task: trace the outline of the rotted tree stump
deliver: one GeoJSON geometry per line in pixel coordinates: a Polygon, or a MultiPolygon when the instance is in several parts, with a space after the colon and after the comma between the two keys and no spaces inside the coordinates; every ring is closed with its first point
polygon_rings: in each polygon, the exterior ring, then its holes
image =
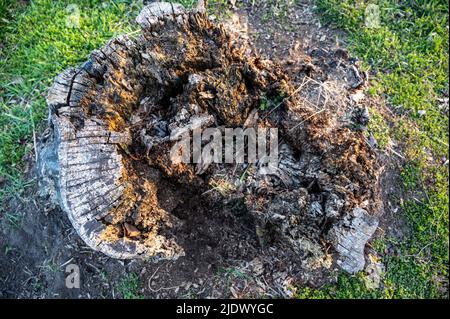
{"type": "MultiPolygon", "coordinates": [[[[175,259],[184,254],[183,246],[178,239],[179,231],[189,232],[181,215],[173,213],[180,204],[177,191],[199,196],[220,206],[231,198],[240,199],[246,212],[253,220],[251,231],[260,239],[261,245],[282,245],[295,252],[299,259],[314,258],[324,264],[329,263],[328,253],[333,255],[332,263],[352,273],[364,267],[364,246],[376,230],[379,192],[378,178],[380,171],[375,154],[367,144],[362,133],[339,124],[331,111],[319,111],[296,96],[296,89],[279,65],[255,56],[249,56],[220,25],[213,24],[202,10],[186,11],[180,4],[152,3],[144,8],[136,20],[143,30],[136,38],[120,36],[92,53],[90,59],[80,67],[66,70],[57,77],[47,96],[50,116],[50,136],[43,141],[38,166],[42,183],[68,216],[75,229],[87,245],[114,258],[138,258],[175,259]],[[197,165],[171,162],[170,151],[181,132],[190,132],[194,128],[218,127],[222,128],[253,127],[278,128],[280,139],[279,167],[273,174],[262,174],[260,165],[246,166],[231,164],[217,164],[201,167],[197,165]],[[217,185],[217,176],[229,181],[237,176],[239,183],[213,194],[211,185],[217,185]],[[261,107],[261,101],[284,96],[280,104],[268,111],[261,107]]],[[[183,215],[195,216],[197,210],[191,206],[183,215]]]]}

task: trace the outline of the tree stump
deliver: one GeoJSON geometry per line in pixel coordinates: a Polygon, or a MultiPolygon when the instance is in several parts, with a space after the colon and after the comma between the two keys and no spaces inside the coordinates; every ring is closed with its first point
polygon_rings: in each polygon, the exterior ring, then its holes
{"type": "MultiPolygon", "coordinates": [[[[177,235],[186,226],[182,217],[173,213],[180,204],[178,192],[198,194],[220,206],[233,197],[242,201],[246,213],[252,218],[254,227],[249,230],[261,239],[261,245],[284,245],[306,260],[312,256],[323,263],[328,253],[333,253],[333,262],[349,272],[360,271],[364,265],[364,246],[377,228],[377,213],[379,209],[379,166],[374,152],[367,144],[362,133],[338,122],[330,110],[319,111],[295,95],[297,91],[281,67],[260,57],[247,55],[222,26],[213,24],[202,10],[186,11],[181,5],[159,2],[146,6],[136,19],[143,31],[135,38],[120,36],[92,53],[89,60],[78,68],[68,69],[58,76],[48,93],[50,136],[43,141],[38,166],[42,183],[68,216],[75,229],[87,245],[114,258],[137,258],[176,259],[185,253],[177,235]],[[195,127],[218,127],[222,128],[255,127],[278,128],[281,142],[278,169],[272,174],[262,174],[260,164],[243,166],[232,164],[217,164],[201,167],[197,164],[175,163],[171,161],[170,151],[181,132],[190,132],[195,127]],[[216,194],[209,192],[219,175],[231,181],[237,173],[239,183],[216,194]],[[280,103],[267,110],[261,107],[263,100],[282,98],[280,103]]],[[[196,209],[192,208],[184,214],[195,216],[196,209]]],[[[186,231],[196,233],[192,227],[186,231]]]]}

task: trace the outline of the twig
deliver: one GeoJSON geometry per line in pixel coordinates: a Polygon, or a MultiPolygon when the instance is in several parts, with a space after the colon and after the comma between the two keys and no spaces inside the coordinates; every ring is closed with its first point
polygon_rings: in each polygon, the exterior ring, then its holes
{"type": "Polygon", "coordinates": [[[327,109],[325,108],[323,108],[323,109],[317,112],[316,112],[299,123],[297,124],[288,131],[291,131],[293,130],[302,124],[306,121],[321,113],[327,109]]]}
{"type": "Polygon", "coordinates": [[[399,153],[394,150],[390,147],[388,147],[388,151],[389,150],[395,155],[404,160],[405,160],[405,157],[403,156],[399,153]]]}
{"type": "Polygon", "coordinates": [[[38,160],[38,156],[37,145],[36,133],[34,121],[33,118],[32,109],[30,106],[30,119],[32,124],[33,138],[33,142],[35,157],[35,162],[39,161],[38,160]]]}
{"type": "Polygon", "coordinates": [[[153,289],[151,286],[152,281],[154,277],[156,274],[164,264],[161,264],[155,271],[149,279],[148,282],[148,288],[153,292],[158,292],[162,290],[170,290],[178,288],[180,286],[168,287],[161,287],[157,289],[153,289]]]}
{"type": "Polygon", "coordinates": [[[62,268],[68,264],[73,260],[73,257],[71,258],[67,261],[59,266],[61,267],[59,268],[62,268]]]}
{"type": "Polygon", "coordinates": [[[411,257],[416,258],[421,254],[423,250],[430,246],[433,243],[429,243],[424,246],[415,254],[404,255],[403,257],[411,257]]]}
{"type": "Polygon", "coordinates": [[[440,143],[448,148],[449,146],[449,144],[448,144],[443,141],[441,141],[441,140],[431,136],[429,136],[429,138],[439,143],[440,143]]]}
{"type": "Polygon", "coordinates": [[[287,97],[285,98],[273,108],[262,118],[263,120],[265,119],[271,114],[286,101],[291,97],[297,93],[302,89],[304,85],[310,81],[310,79],[309,77],[305,84],[305,79],[308,77],[304,77],[302,82],[300,86],[291,94],[287,97]]]}

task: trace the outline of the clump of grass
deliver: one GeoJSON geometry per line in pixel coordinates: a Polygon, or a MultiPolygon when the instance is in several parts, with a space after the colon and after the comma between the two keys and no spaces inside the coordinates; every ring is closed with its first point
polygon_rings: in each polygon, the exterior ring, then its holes
{"type": "Polygon", "coordinates": [[[324,21],[347,31],[350,51],[364,61],[364,68],[377,72],[370,94],[386,97],[394,112],[402,116],[396,120],[392,129],[388,129],[379,115],[372,110],[372,123],[369,127],[380,144],[386,144],[391,137],[400,144],[407,161],[402,172],[406,198],[402,205],[404,215],[409,227],[409,235],[398,243],[388,238],[384,240],[394,246],[397,254],[387,254],[384,249],[378,249],[387,270],[382,287],[374,292],[364,288],[364,273],[356,276],[341,275],[337,286],[328,286],[321,290],[300,289],[298,297],[329,298],[448,298],[449,222],[448,165],[442,165],[448,157],[448,111],[439,107],[439,96],[448,95],[448,55],[449,51],[448,2],[436,0],[429,1],[399,2],[391,0],[378,1],[381,21],[380,28],[365,28],[365,11],[367,3],[361,1],[339,0],[316,0],[317,8],[324,21]]]}
{"type": "Polygon", "coordinates": [[[276,107],[283,101],[285,94],[283,93],[274,96],[270,96],[266,93],[263,93],[260,99],[260,103],[259,108],[262,111],[267,111],[274,107],[276,107]]]}
{"type": "Polygon", "coordinates": [[[236,190],[236,186],[226,180],[222,179],[217,179],[219,180],[214,180],[210,182],[211,187],[212,186],[214,190],[218,191],[221,195],[225,196],[228,195],[236,190]]]}
{"type": "Polygon", "coordinates": [[[362,273],[353,276],[346,274],[341,274],[338,279],[338,282],[334,285],[331,284],[327,285],[321,289],[315,289],[304,287],[297,290],[296,297],[300,299],[383,299],[392,298],[392,291],[389,285],[385,285],[381,288],[377,290],[371,290],[367,289],[364,283],[364,279],[365,275],[362,273]]]}
{"type": "Polygon", "coordinates": [[[128,273],[124,278],[119,281],[117,288],[119,292],[125,300],[126,299],[142,299],[145,297],[139,292],[140,288],[139,282],[138,280],[138,276],[134,273],[128,273]]]}
{"type": "Polygon", "coordinates": [[[390,140],[390,129],[387,122],[383,116],[379,111],[374,108],[369,108],[370,117],[370,121],[368,125],[368,132],[373,135],[377,143],[377,147],[380,149],[385,149],[388,144],[389,144],[390,140]]]}
{"type": "Polygon", "coordinates": [[[217,273],[220,275],[225,275],[228,277],[242,279],[250,279],[250,276],[242,272],[242,271],[235,267],[230,267],[226,268],[222,267],[219,267],[217,273]]]}

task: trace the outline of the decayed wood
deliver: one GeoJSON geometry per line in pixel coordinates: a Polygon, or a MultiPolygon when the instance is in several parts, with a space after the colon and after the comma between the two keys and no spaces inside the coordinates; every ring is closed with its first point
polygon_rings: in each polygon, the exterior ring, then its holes
{"type": "MultiPolygon", "coordinates": [[[[165,190],[161,180],[176,180],[177,187],[207,193],[215,172],[213,167],[171,163],[169,159],[170,147],[184,134],[196,127],[224,126],[229,127],[279,127],[283,142],[280,146],[279,164],[276,172],[265,176],[257,166],[232,196],[242,199],[254,223],[256,236],[262,240],[278,238],[315,270],[318,262],[325,266],[329,249],[322,244],[326,240],[336,252],[335,262],[351,274],[364,267],[364,247],[377,227],[378,166],[375,156],[360,134],[340,125],[328,112],[318,112],[294,96],[296,91],[281,68],[269,61],[243,55],[244,50],[233,46],[230,37],[221,26],[215,26],[207,19],[202,6],[188,13],[180,4],[156,2],[145,7],[136,19],[143,31],[136,39],[120,36],[92,53],[89,60],[78,68],[68,69],[57,77],[47,96],[52,134],[41,151],[38,166],[43,183],[66,213],[82,239],[91,247],[115,258],[132,258],[143,257],[174,259],[184,254],[176,234],[182,223],[173,214],[177,198],[159,201],[165,190]],[[282,106],[261,116],[260,101],[264,95],[287,96],[282,106]],[[207,172],[203,180],[197,176],[207,172]]],[[[221,176],[225,171],[231,181],[233,169],[218,165],[221,176]]]]}
{"type": "Polygon", "coordinates": [[[364,252],[364,248],[368,240],[372,237],[378,226],[378,220],[376,217],[369,215],[364,209],[355,208],[349,215],[331,229],[328,235],[339,255],[337,262],[340,267],[350,273],[355,273],[363,269],[365,264],[364,252]]]}
{"type": "MultiPolygon", "coordinates": [[[[50,111],[50,124],[53,129],[53,137],[41,152],[40,165],[41,175],[46,177],[48,186],[53,185],[55,196],[80,236],[87,245],[112,257],[121,259],[138,257],[175,258],[185,253],[174,241],[159,234],[152,234],[152,238],[135,238],[141,236],[137,228],[127,223],[123,223],[124,229],[108,229],[109,225],[102,220],[114,211],[124,210],[123,215],[140,202],[136,197],[133,182],[129,177],[120,151],[131,143],[130,131],[120,127],[120,117],[117,113],[124,112],[129,105],[121,105],[120,109],[114,102],[127,104],[121,101],[109,101],[107,97],[94,95],[95,87],[106,79],[115,84],[113,89],[117,90],[117,81],[122,92],[117,93],[119,100],[139,92],[139,84],[126,82],[135,77],[126,75],[135,71],[131,54],[135,45],[124,36],[112,41],[102,49],[94,51],[89,61],[79,68],[66,70],[57,77],[48,93],[47,101],[50,111]],[[111,113],[104,118],[89,117],[90,110],[97,102],[105,103],[104,107],[111,113]],[[125,232],[122,238],[108,238],[108,233],[125,232]]],[[[151,28],[161,17],[172,18],[185,12],[181,5],[164,3],[160,3],[144,8],[136,21],[144,28],[151,28]]],[[[175,217],[165,217],[159,222],[169,227],[176,223],[175,217]]],[[[156,206],[150,208],[162,210],[156,206]]]]}

